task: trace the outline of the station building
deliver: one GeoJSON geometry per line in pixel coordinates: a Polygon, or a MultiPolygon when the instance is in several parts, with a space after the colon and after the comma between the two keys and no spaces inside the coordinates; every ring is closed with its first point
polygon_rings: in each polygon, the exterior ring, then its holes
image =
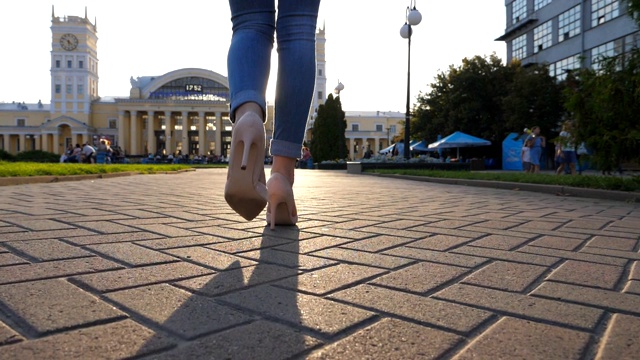
{"type": "MultiPolygon", "coordinates": [[[[51,85],[51,99],[49,104],[41,103],[0,102],[0,148],[14,154],[22,151],[41,150],[62,154],[68,146],[87,142],[96,144],[101,139],[106,139],[129,155],[145,155],[152,153],[212,154],[228,156],[231,140],[231,123],[229,119],[229,85],[226,77],[208,69],[186,68],[155,76],[142,76],[129,79],[131,86],[129,96],[101,97],[99,93],[99,68],[96,23],[89,20],[86,16],[56,16],[52,10],[51,85]]],[[[405,115],[398,113],[375,112],[347,112],[347,136],[351,159],[360,158],[366,149],[378,150],[388,146],[405,115]]],[[[326,95],[325,26],[316,33],[317,74],[306,139],[310,140],[314,117],[318,107],[324,103],[326,95]]],[[[274,105],[267,104],[267,145],[272,134],[274,105]]]]}

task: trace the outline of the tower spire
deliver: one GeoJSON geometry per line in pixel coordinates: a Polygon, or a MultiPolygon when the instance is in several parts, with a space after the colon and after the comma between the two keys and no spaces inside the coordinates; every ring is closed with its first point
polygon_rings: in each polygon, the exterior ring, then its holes
{"type": "Polygon", "coordinates": [[[55,18],[54,5],[52,5],[52,19],[55,18]]]}
{"type": "Polygon", "coordinates": [[[88,19],[87,14],[87,6],[85,6],[85,19],[88,19]]]}

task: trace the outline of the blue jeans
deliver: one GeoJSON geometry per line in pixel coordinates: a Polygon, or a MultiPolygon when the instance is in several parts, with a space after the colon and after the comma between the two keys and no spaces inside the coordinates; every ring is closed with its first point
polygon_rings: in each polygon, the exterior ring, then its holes
{"type": "Polygon", "coordinates": [[[320,0],[279,0],[276,20],[275,0],[230,0],[232,28],[233,34],[227,62],[231,101],[230,118],[234,122],[236,109],[246,102],[254,102],[261,106],[265,116],[266,112],[265,93],[270,70],[270,57],[274,39],[274,33],[277,29],[278,61],[278,70],[276,87],[274,132],[270,147],[272,155],[299,158],[313,94],[315,83],[316,62],[315,57],[315,32],[320,0]]]}

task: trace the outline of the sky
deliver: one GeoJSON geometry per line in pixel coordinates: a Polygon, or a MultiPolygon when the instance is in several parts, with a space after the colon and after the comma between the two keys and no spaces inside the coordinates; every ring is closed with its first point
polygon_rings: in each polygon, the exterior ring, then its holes
{"type": "MultiPolygon", "coordinates": [[[[98,19],[99,96],[129,96],[130,76],[158,76],[182,68],[203,68],[227,76],[226,57],[231,37],[230,11],[227,0],[156,1],[143,0],[79,1],[75,0],[41,1],[5,1],[0,7],[3,18],[0,22],[0,33],[4,35],[0,60],[0,102],[50,102],[51,6],[55,6],[55,16],[83,16],[86,5],[89,20],[98,19]]],[[[322,0],[317,26],[326,26],[326,63],[327,91],[331,93],[340,80],[344,86],[341,96],[344,111],[405,111],[407,76],[407,40],[400,37],[399,31],[405,20],[405,12],[410,0],[322,0]]],[[[437,74],[447,70],[450,65],[459,66],[465,57],[496,55],[506,61],[506,44],[495,40],[506,29],[504,0],[417,0],[416,5],[423,18],[421,23],[413,28],[411,51],[411,104],[421,92],[426,93],[437,74]]],[[[273,101],[275,92],[276,54],[275,48],[272,57],[272,70],[267,92],[267,101],[273,101]]]]}

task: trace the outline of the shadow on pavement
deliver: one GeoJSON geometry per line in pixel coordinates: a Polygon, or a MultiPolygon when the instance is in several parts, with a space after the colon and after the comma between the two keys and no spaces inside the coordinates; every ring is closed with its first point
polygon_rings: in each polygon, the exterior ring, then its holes
{"type": "Polygon", "coordinates": [[[288,358],[313,346],[314,340],[285,324],[299,326],[301,320],[295,291],[272,286],[267,283],[286,278],[287,288],[297,289],[297,277],[299,262],[299,229],[295,227],[281,230],[290,242],[286,251],[268,250],[273,246],[282,244],[282,238],[278,238],[278,232],[265,227],[261,242],[258,265],[242,267],[241,261],[236,260],[215,274],[180,282],[173,285],[163,284],[146,287],[143,294],[148,303],[167,313],[149,316],[154,310],[149,307],[146,311],[144,322],[148,322],[151,316],[152,328],[161,329],[140,348],[136,357],[147,359],[276,359],[288,358]],[[184,291],[178,287],[188,289],[194,293],[184,291]]]}

